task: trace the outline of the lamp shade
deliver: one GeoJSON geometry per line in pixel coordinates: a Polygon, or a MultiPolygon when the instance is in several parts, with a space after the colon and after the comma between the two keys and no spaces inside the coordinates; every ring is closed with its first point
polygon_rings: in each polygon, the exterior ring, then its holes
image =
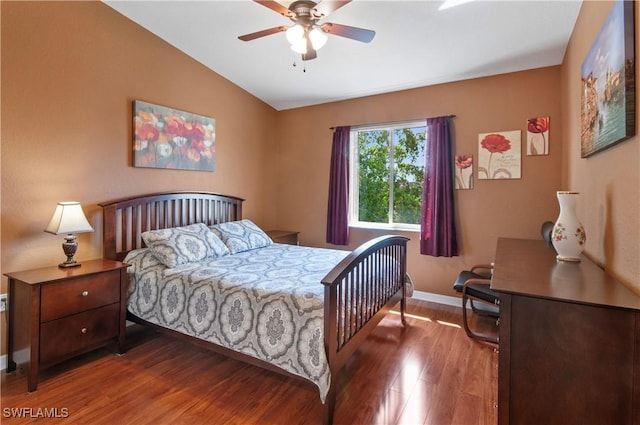
{"type": "Polygon", "coordinates": [[[45,231],[46,232],[57,235],[64,234],[70,234],[90,232],[94,230],[89,223],[86,218],[79,202],[59,202],[51,220],[45,231]]]}

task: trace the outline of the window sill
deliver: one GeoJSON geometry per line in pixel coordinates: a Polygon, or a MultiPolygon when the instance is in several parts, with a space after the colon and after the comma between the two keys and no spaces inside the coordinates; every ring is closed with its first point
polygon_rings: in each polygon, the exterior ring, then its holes
{"type": "Polygon", "coordinates": [[[349,224],[349,228],[358,229],[377,230],[396,231],[409,232],[420,233],[420,226],[416,225],[392,225],[369,223],[356,223],[354,224],[349,224]]]}

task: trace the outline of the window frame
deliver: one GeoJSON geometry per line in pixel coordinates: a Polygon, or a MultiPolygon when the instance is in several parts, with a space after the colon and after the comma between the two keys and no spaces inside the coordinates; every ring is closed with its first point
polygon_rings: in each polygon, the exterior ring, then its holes
{"type": "Polygon", "coordinates": [[[393,192],[394,182],[395,162],[393,144],[393,134],[395,130],[402,129],[420,127],[425,127],[425,144],[424,148],[426,151],[427,136],[426,124],[425,120],[412,120],[408,121],[385,124],[364,125],[352,127],[350,131],[349,148],[349,197],[348,226],[352,228],[375,229],[393,230],[413,232],[420,232],[421,224],[397,223],[393,223],[394,190],[393,192]],[[389,140],[388,142],[391,147],[389,157],[390,162],[389,181],[389,223],[380,223],[361,221],[358,218],[359,204],[359,161],[358,138],[357,133],[363,131],[376,131],[379,130],[389,130],[389,140]]]}

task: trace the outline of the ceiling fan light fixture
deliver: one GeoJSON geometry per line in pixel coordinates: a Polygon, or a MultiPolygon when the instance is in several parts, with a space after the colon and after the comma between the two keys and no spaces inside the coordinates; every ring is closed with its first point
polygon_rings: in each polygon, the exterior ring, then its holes
{"type": "Polygon", "coordinates": [[[292,44],[291,47],[292,50],[297,53],[303,54],[303,55],[307,53],[306,42],[302,41],[301,43],[296,44],[292,44]]]}
{"type": "Polygon", "coordinates": [[[315,28],[309,32],[309,37],[314,50],[318,50],[323,47],[326,43],[328,38],[320,29],[316,28],[315,28]]]}
{"type": "Polygon", "coordinates": [[[307,33],[302,25],[296,24],[286,30],[286,37],[291,46],[292,50],[303,55],[307,53],[307,43],[306,36],[308,36],[310,40],[314,50],[318,50],[326,44],[328,37],[318,28],[314,28],[307,33]]]}
{"type": "Polygon", "coordinates": [[[288,41],[292,46],[296,46],[296,45],[305,43],[304,34],[304,29],[301,25],[297,24],[286,30],[285,34],[288,41]]]}

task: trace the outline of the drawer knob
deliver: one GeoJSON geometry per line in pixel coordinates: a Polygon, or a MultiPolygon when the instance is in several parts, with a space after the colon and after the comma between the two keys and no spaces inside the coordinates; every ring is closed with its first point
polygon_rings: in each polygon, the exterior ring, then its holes
{"type": "Polygon", "coordinates": [[[85,297],[87,297],[89,293],[88,294],[88,290],[87,292],[86,290],[82,292],[82,296],[85,297]]]}
{"type": "Polygon", "coordinates": [[[85,334],[87,333],[87,328],[82,328],[81,331],[84,335],[85,334]]]}

